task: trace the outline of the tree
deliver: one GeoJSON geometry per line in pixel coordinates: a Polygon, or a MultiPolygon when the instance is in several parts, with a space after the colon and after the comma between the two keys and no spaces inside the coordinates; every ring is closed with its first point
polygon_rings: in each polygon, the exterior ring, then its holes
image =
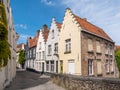
{"type": "Polygon", "coordinates": [[[22,66],[23,69],[25,61],[26,60],[25,57],[25,51],[24,50],[20,50],[18,63],[22,66]]]}
{"type": "MultiPolygon", "coordinates": [[[[119,72],[120,73],[120,50],[116,50],[115,53],[115,57],[117,64],[117,65],[119,72]]],[[[120,74],[119,75],[120,78],[120,74]]]]}

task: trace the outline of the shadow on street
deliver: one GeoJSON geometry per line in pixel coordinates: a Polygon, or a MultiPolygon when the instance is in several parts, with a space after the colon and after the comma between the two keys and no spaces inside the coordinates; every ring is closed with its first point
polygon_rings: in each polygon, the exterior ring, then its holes
{"type": "Polygon", "coordinates": [[[5,90],[19,90],[33,87],[47,83],[50,79],[49,77],[42,77],[43,75],[36,73],[28,71],[17,71],[16,76],[12,83],[7,87],[6,86],[5,90]]]}

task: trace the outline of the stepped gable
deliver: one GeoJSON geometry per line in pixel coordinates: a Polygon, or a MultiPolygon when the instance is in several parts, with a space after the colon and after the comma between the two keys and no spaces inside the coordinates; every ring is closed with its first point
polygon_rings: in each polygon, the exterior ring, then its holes
{"type": "Polygon", "coordinates": [[[36,46],[37,44],[38,39],[39,35],[39,31],[38,29],[36,36],[32,38],[31,37],[28,39],[29,47],[31,48],[36,46]]]}
{"type": "Polygon", "coordinates": [[[44,23],[42,30],[42,34],[45,42],[46,42],[48,37],[49,31],[48,26],[45,24],[44,23]]]}
{"type": "MultiPolygon", "coordinates": [[[[100,28],[94,25],[89,22],[88,22],[86,18],[81,18],[72,13],[72,14],[75,19],[85,31],[89,32],[98,36],[100,36],[108,40],[113,42],[113,40],[104,32],[105,31],[100,28]]],[[[68,10],[70,10],[69,7],[68,10]]]]}

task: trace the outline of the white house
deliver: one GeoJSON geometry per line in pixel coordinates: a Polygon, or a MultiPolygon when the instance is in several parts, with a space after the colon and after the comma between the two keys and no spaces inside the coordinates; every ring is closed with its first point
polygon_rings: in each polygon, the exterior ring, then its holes
{"type": "Polygon", "coordinates": [[[48,36],[49,30],[47,26],[48,25],[43,25],[42,31],[41,29],[39,35],[39,36],[36,49],[36,53],[35,66],[35,70],[37,71],[44,72],[45,70],[45,50],[46,46],[45,48],[46,41],[48,36]]]}
{"type": "Polygon", "coordinates": [[[51,25],[50,30],[46,44],[46,72],[54,72],[54,73],[58,72],[58,38],[61,26],[61,24],[55,21],[55,17],[54,19],[53,17],[51,25]]]}

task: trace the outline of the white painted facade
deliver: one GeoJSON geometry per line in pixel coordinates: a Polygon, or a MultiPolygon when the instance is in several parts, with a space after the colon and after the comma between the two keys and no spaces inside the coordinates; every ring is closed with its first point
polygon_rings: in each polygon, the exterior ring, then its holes
{"type": "Polygon", "coordinates": [[[46,44],[46,72],[56,72],[54,73],[58,72],[58,38],[60,30],[57,25],[57,21],[56,23],[55,18],[53,18],[52,21],[51,25],[50,30],[46,44]],[[51,51],[50,52],[52,53],[49,53],[49,49],[50,47],[48,46],[51,46],[51,51]],[[56,49],[57,47],[57,52],[55,49],[55,44],[57,45],[56,49]]]}
{"type": "Polygon", "coordinates": [[[45,70],[45,41],[43,35],[42,30],[40,30],[39,36],[36,49],[36,53],[35,66],[35,70],[38,71],[43,72],[41,71],[45,70]]]}
{"type": "Polygon", "coordinates": [[[8,62],[7,66],[4,67],[0,69],[0,90],[3,90],[6,86],[10,84],[10,83],[14,78],[16,74],[16,55],[17,41],[19,36],[18,35],[14,29],[14,26],[12,16],[12,11],[10,5],[10,0],[2,0],[5,7],[6,14],[7,18],[6,16],[7,20],[8,28],[8,42],[10,46],[11,53],[11,57],[8,61],[8,62]]]}

